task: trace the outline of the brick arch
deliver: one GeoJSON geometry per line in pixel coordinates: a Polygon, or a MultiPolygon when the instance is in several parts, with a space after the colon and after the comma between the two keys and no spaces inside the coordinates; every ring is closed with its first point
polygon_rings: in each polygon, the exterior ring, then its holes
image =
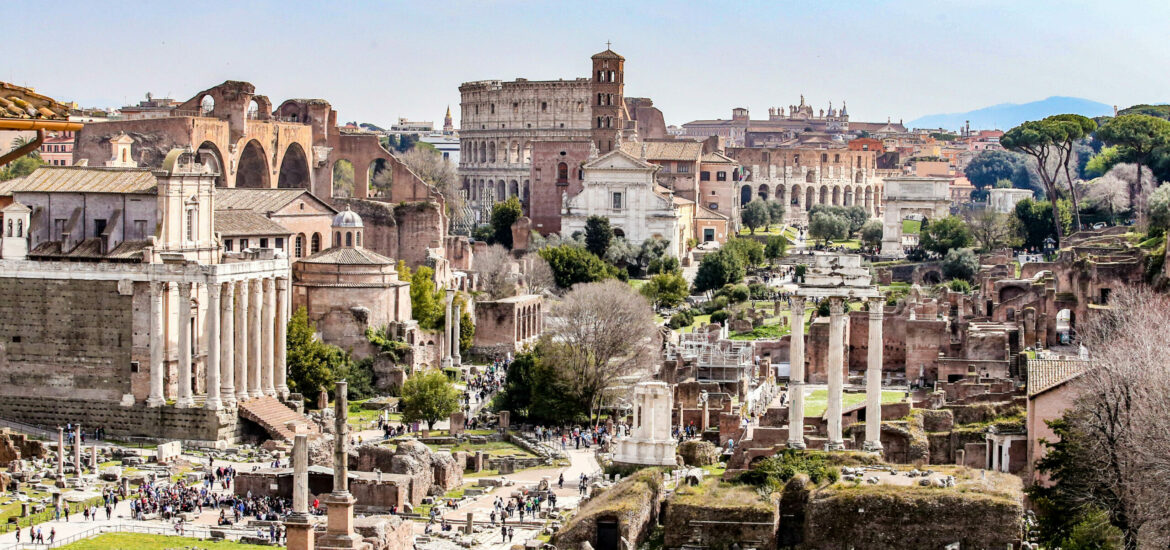
{"type": "Polygon", "coordinates": [[[292,142],[285,150],[281,157],[276,188],[297,188],[312,189],[311,171],[307,155],[304,149],[299,143],[292,142]]]}
{"type": "Polygon", "coordinates": [[[258,140],[253,139],[247,141],[240,150],[239,157],[235,167],[235,188],[268,188],[272,187],[271,171],[265,149],[258,140]]]}

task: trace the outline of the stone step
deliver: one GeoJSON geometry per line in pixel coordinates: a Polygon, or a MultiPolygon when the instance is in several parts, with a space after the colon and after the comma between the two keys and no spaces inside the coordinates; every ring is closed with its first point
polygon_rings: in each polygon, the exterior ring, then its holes
{"type": "Polygon", "coordinates": [[[274,397],[266,396],[250,399],[238,405],[239,416],[255,422],[263,428],[275,439],[291,442],[296,433],[288,427],[288,423],[295,421],[303,424],[309,433],[319,433],[318,427],[304,416],[291,409],[274,397]]]}

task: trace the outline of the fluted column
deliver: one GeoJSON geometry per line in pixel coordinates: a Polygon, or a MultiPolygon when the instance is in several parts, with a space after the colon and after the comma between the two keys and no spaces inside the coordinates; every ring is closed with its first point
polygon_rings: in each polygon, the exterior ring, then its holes
{"type": "Polygon", "coordinates": [[[883,446],[880,440],[881,424],[881,386],[883,355],[883,316],[884,300],[879,297],[869,301],[868,347],[866,378],[866,422],[864,450],[869,451],[881,451],[883,446]]]}
{"type": "Polygon", "coordinates": [[[221,360],[220,364],[221,374],[221,398],[225,406],[232,407],[236,405],[235,380],[235,325],[234,321],[235,313],[234,303],[235,299],[235,283],[228,281],[224,288],[223,298],[221,302],[221,360]]]}
{"type": "Polygon", "coordinates": [[[75,429],[74,440],[74,454],[75,476],[77,478],[81,478],[82,476],[83,465],[81,459],[82,435],[81,424],[76,424],[74,428],[75,429]]]}
{"type": "Polygon", "coordinates": [[[192,370],[191,358],[192,352],[191,340],[192,336],[191,325],[191,295],[192,285],[188,282],[182,282],[178,284],[179,296],[178,319],[178,362],[178,395],[176,401],[176,408],[188,408],[194,405],[191,382],[192,370]]]}
{"type": "Polygon", "coordinates": [[[207,359],[205,367],[206,375],[206,398],[205,407],[214,410],[222,408],[222,402],[220,396],[220,319],[221,311],[220,296],[221,288],[219,283],[213,282],[206,285],[208,298],[204,331],[207,348],[207,359]]]}
{"type": "Polygon", "coordinates": [[[791,335],[790,340],[789,412],[789,433],[788,448],[805,449],[804,433],[804,327],[805,301],[803,297],[793,295],[791,299],[790,314],[791,335]]]}
{"type": "Polygon", "coordinates": [[[254,398],[263,396],[261,376],[262,364],[262,329],[263,305],[262,287],[259,279],[248,280],[250,301],[249,308],[249,329],[248,333],[249,343],[249,361],[248,365],[249,381],[249,396],[254,398]]]}
{"type": "Polygon", "coordinates": [[[57,468],[57,483],[63,483],[65,478],[64,463],[67,450],[65,444],[64,427],[58,425],[58,445],[57,468]]]}
{"type": "Polygon", "coordinates": [[[286,361],[287,341],[287,325],[289,317],[288,308],[288,278],[280,277],[275,280],[276,298],[275,345],[275,376],[276,392],[282,400],[287,398],[290,392],[287,383],[287,365],[286,361]]]}
{"type": "Polygon", "coordinates": [[[237,282],[236,286],[237,292],[235,333],[235,375],[237,402],[242,402],[250,398],[248,362],[249,334],[248,328],[249,318],[248,314],[250,301],[249,290],[249,284],[247,280],[237,282]]]}
{"type": "Polygon", "coordinates": [[[265,396],[275,396],[274,377],[274,360],[275,356],[274,347],[275,313],[275,286],[272,278],[265,278],[261,280],[262,290],[262,315],[261,326],[262,332],[261,369],[263,392],[265,396]]]}
{"type": "Polygon", "coordinates": [[[828,381],[828,405],[827,414],[828,440],[826,444],[826,450],[841,450],[845,448],[842,437],[842,411],[844,355],[844,323],[845,317],[843,312],[844,300],[839,297],[832,297],[830,301],[830,318],[828,355],[826,368],[828,381]]]}
{"type": "Polygon", "coordinates": [[[452,360],[453,366],[461,366],[460,342],[461,330],[461,306],[457,303],[453,305],[452,340],[452,360]]]}
{"type": "Polygon", "coordinates": [[[451,345],[452,309],[452,293],[449,289],[445,294],[444,336],[443,340],[441,366],[445,368],[452,366],[451,345]]]}
{"type": "Polygon", "coordinates": [[[167,336],[163,331],[164,320],[163,296],[166,290],[166,283],[151,281],[150,286],[151,315],[150,352],[150,394],[146,402],[149,407],[158,407],[165,403],[164,387],[165,373],[165,350],[167,343],[167,336]]]}

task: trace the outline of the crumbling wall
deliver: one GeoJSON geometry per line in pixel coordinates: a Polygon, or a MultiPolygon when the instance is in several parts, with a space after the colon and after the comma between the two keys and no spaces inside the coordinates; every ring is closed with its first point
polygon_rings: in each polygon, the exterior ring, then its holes
{"type": "Polygon", "coordinates": [[[873,486],[863,485],[855,487],[836,486],[816,492],[808,502],[803,536],[804,547],[826,550],[846,550],[855,548],[900,550],[910,548],[942,548],[957,542],[964,548],[1005,548],[1018,543],[1021,539],[1024,511],[1018,489],[1015,496],[959,491],[954,488],[873,486]]]}
{"type": "Polygon", "coordinates": [[[650,529],[656,522],[663,489],[662,473],[655,469],[642,469],[611,487],[600,491],[582,504],[577,513],[553,536],[552,543],[559,548],[575,548],[586,542],[597,547],[597,524],[599,520],[617,520],[621,537],[629,541],[632,546],[637,547],[645,540],[650,529]]]}
{"type": "Polygon", "coordinates": [[[780,516],[775,499],[764,500],[749,486],[725,484],[716,479],[708,479],[698,486],[681,487],[667,501],[663,521],[665,529],[664,548],[675,548],[695,544],[693,537],[699,537],[698,545],[713,548],[731,548],[734,543],[743,548],[756,548],[760,550],[775,550],[780,516]]]}

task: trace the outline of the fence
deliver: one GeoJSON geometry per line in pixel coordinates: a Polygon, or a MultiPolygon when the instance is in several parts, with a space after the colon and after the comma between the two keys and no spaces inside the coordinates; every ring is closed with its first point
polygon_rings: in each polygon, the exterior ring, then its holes
{"type": "Polygon", "coordinates": [[[83,540],[107,533],[123,533],[146,534],[169,536],[178,536],[203,540],[216,539],[212,535],[212,530],[224,533],[227,538],[239,538],[243,536],[255,535],[255,530],[192,525],[185,525],[181,534],[175,530],[173,526],[162,526],[139,523],[123,523],[99,526],[65,537],[59,538],[51,544],[36,544],[25,542],[17,543],[6,546],[0,546],[0,550],[43,550],[62,547],[83,540]]]}
{"type": "Polygon", "coordinates": [[[26,423],[0,418],[0,427],[5,427],[19,432],[46,439],[52,439],[56,437],[56,433],[47,429],[26,423]]]}

